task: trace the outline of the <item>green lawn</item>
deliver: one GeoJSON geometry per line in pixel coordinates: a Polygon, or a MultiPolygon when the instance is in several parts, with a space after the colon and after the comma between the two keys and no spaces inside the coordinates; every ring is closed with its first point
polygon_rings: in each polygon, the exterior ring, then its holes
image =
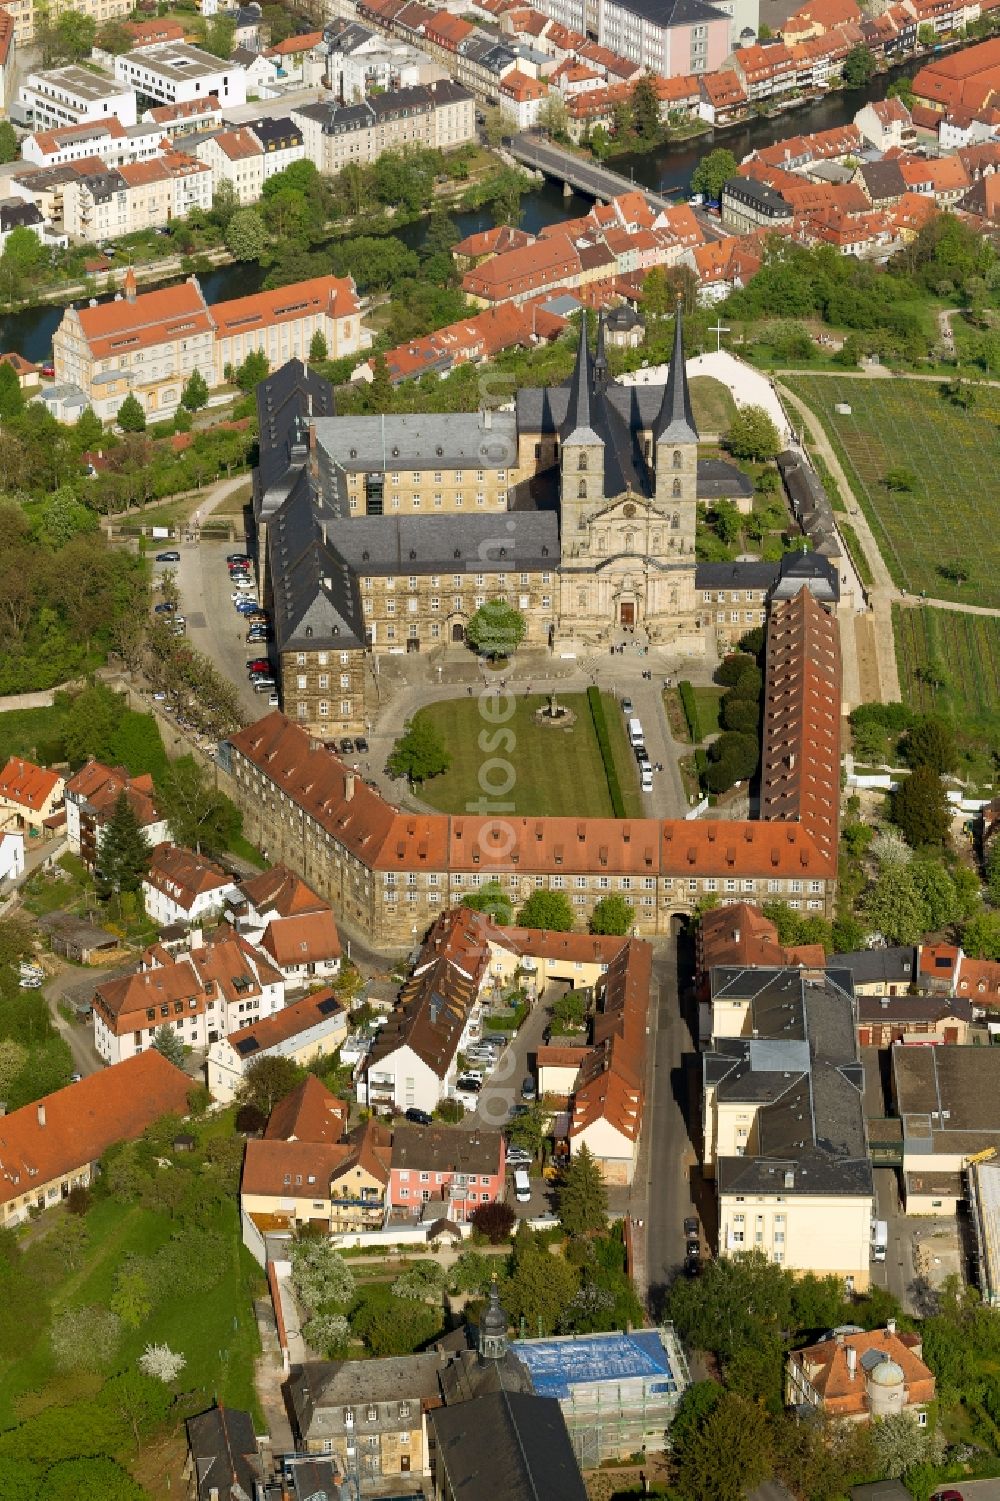
{"type": "MultiPolygon", "coordinates": [[[[419,712],[437,728],[452,757],[448,771],[424,784],[419,795],[438,810],[456,813],[489,812],[560,816],[613,817],[611,800],[587,699],[582,695],[559,696],[559,702],[576,713],[576,721],[569,730],[540,727],[533,722],[534,712],[546,702],[541,696],[517,697],[512,717],[502,726],[513,736],[513,745],[499,739],[499,727],[483,717],[476,697],[431,703],[419,712]]],[[[635,762],[625,744],[621,710],[611,696],[605,696],[605,709],[628,812],[637,805],[635,762]]]]}
{"type": "Polygon", "coordinates": [[[718,734],[722,728],[719,717],[722,698],[728,690],[714,685],[694,686],[693,690],[698,712],[699,722],[704,738],[718,734]]]}
{"type": "Polygon", "coordinates": [[[57,705],[50,708],[21,709],[0,714],[0,763],[5,763],[11,755],[21,755],[42,763],[62,759],[62,731],[66,713],[66,705],[57,705]]]}
{"type": "Polygon", "coordinates": [[[902,700],[919,712],[939,714],[952,723],[964,745],[992,749],[1000,742],[1000,619],[935,609],[898,606],[892,611],[902,700]]]}
{"type": "Polygon", "coordinates": [[[710,376],[697,376],[690,380],[689,387],[696,424],[700,433],[726,433],[736,409],[730,389],[710,376]]]}
{"type": "Polygon", "coordinates": [[[785,382],[820,418],[837,451],[851,485],[867,515],[895,583],[910,592],[994,607],[1000,606],[1000,577],[994,502],[1000,458],[1000,391],[981,387],[974,407],[966,412],[949,401],[935,384],[902,379],[815,378],[800,373],[785,382]],[[912,491],[888,491],[883,480],[892,468],[907,468],[915,478],[912,491]],[[947,580],[939,570],[951,562],[969,565],[970,580],[961,584],[947,580]],[[850,416],[835,412],[838,402],[852,407],[850,416]]]}

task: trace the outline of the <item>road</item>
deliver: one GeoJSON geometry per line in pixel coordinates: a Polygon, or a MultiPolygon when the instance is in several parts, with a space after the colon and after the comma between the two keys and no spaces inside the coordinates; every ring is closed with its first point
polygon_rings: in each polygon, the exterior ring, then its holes
{"type": "MultiPolygon", "coordinates": [[[[696,1101],[697,1063],[689,1018],[693,1013],[693,1001],[679,988],[677,943],[659,946],[653,965],[653,1000],[656,1010],[651,1069],[647,1077],[646,1138],[640,1161],[645,1193],[645,1262],[648,1299],[655,1316],[660,1299],[684,1261],[683,1219],[698,1211],[704,1227],[702,1242],[704,1251],[715,1232],[712,1193],[701,1193],[696,1151],[691,1136],[698,1123],[696,1101]],[[693,1190],[699,1196],[696,1208],[692,1196],[693,1190]]],[[[632,1205],[633,1216],[643,1217],[642,1200],[632,1205]]]]}
{"type": "Polygon", "coordinates": [[[45,986],[45,994],[48,1001],[54,1026],[69,1044],[73,1058],[75,1071],[85,1076],[102,1069],[105,1065],[94,1044],[92,1022],[68,1022],[58,1011],[58,1002],[82,999],[91,1000],[95,989],[102,980],[118,974],[127,972],[135,966],[99,967],[83,969],[66,964],[45,986]]]}
{"type": "Polygon", "coordinates": [[[476,1110],[470,1113],[470,1118],[485,1126],[493,1128],[503,1127],[510,1118],[515,1105],[521,1101],[521,1084],[529,1073],[534,1075],[534,1054],[541,1043],[544,1029],[550,1018],[546,998],[542,997],[532,1010],[521,1028],[501,1055],[494,1070],[487,1080],[479,1096],[476,1110]]]}
{"type": "Polygon", "coordinates": [[[639,185],[611,170],[575,153],[567,151],[530,133],[522,133],[512,138],[507,149],[518,160],[574,187],[590,196],[607,201],[619,194],[639,189],[653,209],[661,210],[671,206],[671,200],[639,185]]]}

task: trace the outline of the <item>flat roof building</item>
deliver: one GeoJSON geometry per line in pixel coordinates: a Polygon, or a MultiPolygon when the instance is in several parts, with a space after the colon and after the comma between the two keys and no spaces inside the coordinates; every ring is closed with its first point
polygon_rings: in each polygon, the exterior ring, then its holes
{"type": "MultiPolygon", "coordinates": [[[[119,83],[149,104],[173,105],[216,96],[223,108],[246,104],[246,74],[242,67],[220,59],[197,47],[183,42],[166,42],[136,49],[115,59],[115,72],[119,83]]],[[[131,124],[135,121],[134,102],[131,124]]]]}
{"type": "Polygon", "coordinates": [[[136,98],[130,87],[118,78],[75,64],[64,67],[29,73],[19,91],[18,102],[36,130],[56,129],[95,121],[116,119],[123,127],[136,125],[136,98]]]}

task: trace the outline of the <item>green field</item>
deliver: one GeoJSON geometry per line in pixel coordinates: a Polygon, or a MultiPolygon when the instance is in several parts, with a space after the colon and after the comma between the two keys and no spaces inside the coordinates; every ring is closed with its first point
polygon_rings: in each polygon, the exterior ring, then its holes
{"type": "MultiPolygon", "coordinates": [[[[419,712],[437,728],[452,757],[448,771],[422,785],[419,796],[438,810],[449,812],[512,812],[522,815],[613,817],[612,803],[586,695],[559,695],[559,703],[576,713],[576,722],[567,730],[537,726],[532,715],[546,702],[542,696],[517,697],[512,717],[502,725],[514,735],[514,745],[499,740],[500,726],[483,717],[477,698],[452,699],[430,704],[419,712]],[[512,785],[507,789],[508,774],[496,762],[508,762],[513,772],[512,785]],[[481,748],[481,735],[500,748],[481,748]]],[[[618,768],[627,815],[637,816],[639,808],[635,758],[628,750],[620,708],[611,695],[602,695],[615,761],[618,768]]]]}
{"type": "Polygon", "coordinates": [[[1000,619],[928,608],[919,609],[897,606],[892,610],[902,700],[916,711],[944,716],[952,723],[961,740],[969,749],[980,745],[990,751],[1000,743],[1000,619]]]}
{"type": "Polygon", "coordinates": [[[5,764],[11,755],[24,756],[42,764],[63,759],[62,732],[68,705],[64,700],[55,706],[10,711],[0,714],[0,764],[5,764]]]}
{"type": "Polygon", "coordinates": [[[903,379],[866,380],[797,374],[785,382],[822,421],[868,519],[896,585],[910,592],[993,607],[1000,606],[999,553],[996,520],[997,475],[1000,468],[1000,389],[980,388],[974,408],[966,412],[947,399],[936,384],[903,379]],[[906,468],[916,477],[912,491],[889,491],[883,480],[892,468],[906,468]],[[939,570],[952,562],[969,566],[969,581],[960,584],[947,580],[939,570]],[[834,407],[840,402],[851,405],[851,416],[837,414],[834,407]]]}
{"type": "Polygon", "coordinates": [[[694,686],[693,690],[698,712],[699,722],[704,738],[718,734],[722,728],[719,717],[722,698],[728,689],[714,685],[694,686]]]}
{"type": "Polygon", "coordinates": [[[714,378],[706,376],[697,376],[690,379],[689,386],[696,425],[700,433],[726,433],[736,409],[734,399],[728,388],[714,378]]]}

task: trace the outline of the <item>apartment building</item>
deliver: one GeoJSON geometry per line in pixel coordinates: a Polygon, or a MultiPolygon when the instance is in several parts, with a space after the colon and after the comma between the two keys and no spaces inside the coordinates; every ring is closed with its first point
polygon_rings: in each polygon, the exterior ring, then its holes
{"type": "Polygon", "coordinates": [[[164,131],[154,124],[142,123],[126,128],[115,117],[107,120],[93,121],[49,131],[36,131],[26,136],[22,144],[22,158],[25,162],[42,167],[58,167],[97,157],[107,168],[116,168],[131,162],[151,160],[161,155],[167,148],[164,131]]]}
{"type": "Polygon", "coordinates": [[[500,1130],[429,1127],[405,1124],[393,1128],[388,1195],[389,1210],[399,1217],[428,1220],[446,1218],[465,1224],[482,1204],[502,1200],[505,1192],[505,1142],[500,1130]]]}
{"type": "Polygon", "coordinates": [[[66,831],[70,851],[82,858],[88,868],[93,868],[104,833],[120,798],[124,796],[151,849],[170,838],[169,826],[157,803],[152,778],[147,773],[133,779],[123,767],[110,768],[94,759],[68,778],[65,787],[66,831]]]}
{"type": "Polygon", "coordinates": [[[137,973],[103,983],[95,993],[93,1004],[95,1046],[106,1062],[116,1063],[153,1045],[157,1029],[164,1025],[174,1029],[185,1046],[205,1051],[215,1041],[275,1013],[284,1003],[284,981],[267,957],[223,930],[204,943],[197,928],[185,949],[157,944],[147,950],[137,973]]]}
{"type": "Polygon", "coordinates": [[[36,130],[50,130],[114,118],[124,127],[136,125],[136,96],[130,87],[119,79],[75,64],[63,67],[29,73],[18,91],[18,106],[26,121],[36,130]]]}
{"type": "Polygon", "coordinates": [[[304,159],[305,151],[301,130],[287,117],[264,117],[249,124],[248,129],[260,145],[263,157],[263,181],[279,173],[295,162],[304,159]]]}
{"type": "Polygon", "coordinates": [[[183,104],[213,96],[217,97],[223,108],[240,106],[246,103],[246,76],[243,68],[221,60],[199,48],[184,42],[166,42],[137,48],[115,58],[115,76],[123,87],[146,102],[146,106],[183,104]]]}
{"type": "Polygon", "coordinates": [[[333,913],[328,904],[285,867],[280,865],[242,882],[229,901],[226,916],[240,934],[269,957],[290,988],[305,986],[316,979],[334,977],[340,970],[342,949],[333,913]]]}
{"type": "Polygon", "coordinates": [[[323,174],[336,175],[351,163],[370,164],[387,151],[418,146],[448,151],[475,139],[475,102],[471,92],[448,79],[434,82],[374,95],[359,103],[347,105],[321,103],[291,109],[291,119],[302,131],[306,155],[323,174]]]}
{"type": "Polygon", "coordinates": [[[347,1039],[348,1019],[346,1012],[330,989],[321,989],[285,1005],[281,1010],[222,1035],[210,1044],[206,1070],[207,1083],[214,1099],[226,1105],[235,1097],[250,1065],[259,1058],[266,1056],[285,1057],[302,1066],[336,1053],[347,1039]]]}
{"type": "Polygon", "coordinates": [[[265,175],[265,154],[260,139],[247,127],[224,128],[207,136],[193,138],[188,144],[193,155],[211,169],[212,180],[216,186],[227,180],[232,186],[241,205],[256,204],[261,197],[265,175]]]}
{"type": "Polygon", "coordinates": [[[928,1426],[928,1408],[935,1398],[936,1378],[922,1358],[922,1338],[917,1332],[897,1332],[895,1320],[890,1320],[884,1328],[865,1331],[850,1329],[835,1331],[811,1346],[791,1351],[786,1360],[786,1403],[803,1413],[819,1412],[837,1421],[870,1422],[904,1414],[910,1416],[918,1428],[928,1426]]]}
{"type": "Polygon", "coordinates": [[[207,857],[185,848],[164,842],[153,849],[142,885],[145,907],[152,920],[162,927],[176,923],[199,924],[209,916],[220,916],[228,899],[235,891],[235,883],[231,877],[207,857]]]}
{"type": "Polygon", "coordinates": [[[717,5],[698,0],[694,3],[653,4],[650,0],[604,0],[599,6],[591,0],[540,0],[539,10],[573,32],[596,38],[597,44],[636,64],[640,69],[667,77],[711,72],[721,67],[732,46],[736,44],[745,29],[757,30],[758,6],[755,0],[728,0],[717,5]]]}
{"type": "Polygon", "coordinates": [[[112,241],[125,234],[162,226],[186,217],[194,208],[204,213],[211,209],[213,177],[209,166],[177,151],[164,152],[157,160],[139,161],[98,172],[81,170],[63,189],[63,228],[71,238],[91,243],[112,241]]]}
{"type": "Polygon", "coordinates": [[[392,1133],[374,1117],[334,1142],[312,1140],[308,1127],[297,1121],[294,1140],[281,1137],[268,1126],[263,1139],[248,1141],[243,1168],[240,1197],[241,1211],[261,1230],[271,1234],[311,1226],[333,1236],[382,1229],[385,1217],[392,1133]]]}
{"type": "Polygon", "coordinates": [[[117,1142],[134,1140],[163,1115],[186,1116],[190,1077],[153,1049],[116,1067],[98,1071],[3,1117],[0,1127],[0,1213],[4,1225],[12,1228],[65,1201],[74,1187],[90,1185],[105,1151],[117,1142]]]}
{"type": "Polygon", "coordinates": [[[716,1183],[719,1211],[719,1255],[734,1255],[753,1248],[790,1270],[838,1276],[850,1290],[864,1291],[869,1283],[873,1183],[865,1123],[863,1075],[854,1026],[854,1000],[847,971],[718,967],[711,972],[712,1045],[703,1056],[703,1169],[716,1183]]]}
{"type": "Polygon", "coordinates": [[[312,339],[318,333],[323,336],[331,360],[355,353],[370,344],[371,336],[361,325],[360,306],[352,279],[327,276],[213,305],[210,311],[216,338],[215,358],[217,372],[239,366],[251,352],[264,352],[274,368],[292,359],[307,360],[312,339]]]}

